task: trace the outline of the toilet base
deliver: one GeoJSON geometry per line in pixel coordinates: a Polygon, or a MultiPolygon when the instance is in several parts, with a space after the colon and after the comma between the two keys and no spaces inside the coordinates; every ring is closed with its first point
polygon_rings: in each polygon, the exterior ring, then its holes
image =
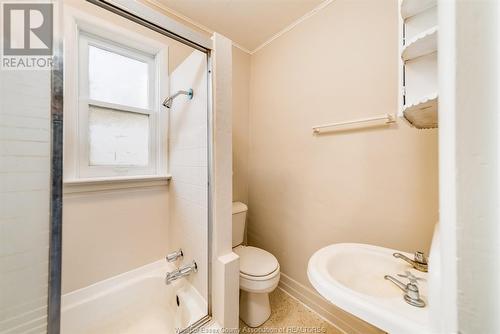
{"type": "Polygon", "coordinates": [[[271,309],[269,301],[269,293],[254,293],[241,290],[240,301],[240,317],[242,321],[246,324],[251,327],[257,327],[261,325],[269,318],[271,313],[271,309]]]}

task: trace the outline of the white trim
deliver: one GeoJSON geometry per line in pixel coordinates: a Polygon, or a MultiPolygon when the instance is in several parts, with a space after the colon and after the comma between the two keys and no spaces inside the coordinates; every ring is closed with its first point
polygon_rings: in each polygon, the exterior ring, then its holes
{"type": "Polygon", "coordinates": [[[159,187],[163,189],[168,186],[171,177],[169,174],[164,176],[141,176],[125,177],[103,178],[75,179],[65,180],[63,191],[64,195],[80,193],[89,193],[119,190],[129,190],[133,188],[137,188],[144,189],[154,187],[159,187]]]}
{"type": "Polygon", "coordinates": [[[73,179],[65,180],[63,185],[68,185],[93,184],[98,184],[111,183],[122,182],[122,183],[126,182],[149,181],[167,181],[171,179],[171,175],[167,175],[163,176],[138,176],[116,177],[90,178],[73,179]]]}
{"type": "Polygon", "coordinates": [[[162,4],[155,0],[144,0],[144,2],[149,3],[185,21],[199,29],[211,35],[214,33],[214,30],[200,23],[199,23],[184,15],[179,12],[172,9],[162,4]]]}
{"type": "Polygon", "coordinates": [[[76,177],[110,177],[122,175],[155,175],[161,173],[159,167],[160,154],[163,150],[158,145],[158,135],[159,119],[158,115],[161,111],[157,102],[159,93],[157,89],[157,81],[163,79],[155,72],[160,52],[153,54],[143,54],[141,50],[134,49],[127,44],[122,44],[122,38],[108,40],[103,37],[88,33],[84,30],[78,29],[79,49],[78,66],[80,70],[78,74],[79,93],[78,100],[79,105],[78,116],[79,129],[78,134],[79,150],[78,148],[79,172],[76,177]],[[140,114],[147,115],[149,124],[148,143],[149,148],[147,165],[143,166],[102,165],[94,166],[90,165],[90,141],[88,129],[89,125],[90,112],[95,106],[121,112],[131,112],[138,113],[138,109],[142,110],[140,114]],[[122,109],[120,104],[90,100],[88,77],[89,69],[88,53],[90,47],[94,47],[145,63],[148,68],[148,99],[146,108],[128,107],[122,109]]]}
{"type": "MultiPolygon", "coordinates": [[[[102,19],[96,18],[70,6],[65,6],[65,58],[68,63],[65,84],[65,110],[71,111],[65,115],[65,179],[71,180],[82,178],[84,182],[90,178],[108,178],[130,176],[135,183],[141,183],[134,176],[144,179],[143,176],[161,177],[167,173],[167,142],[168,114],[160,102],[169,94],[168,75],[168,45],[136,33],[128,29],[115,27],[102,19]],[[87,132],[87,121],[83,119],[81,110],[88,109],[90,105],[94,105],[117,110],[144,114],[148,114],[150,119],[149,161],[147,166],[88,166],[88,140],[80,136],[87,132]],[[88,100],[88,92],[81,92],[78,87],[82,85],[79,75],[82,71],[81,66],[85,61],[80,53],[80,45],[83,40],[88,40],[93,45],[148,63],[150,78],[148,103],[148,108],[123,107],[117,104],[88,100]]],[[[123,188],[122,185],[110,188],[123,188]]],[[[82,73],[87,73],[85,68],[82,73]]],[[[87,182],[85,188],[89,187],[87,182]]],[[[106,190],[111,187],[106,186],[106,190]]]]}
{"type": "Polygon", "coordinates": [[[295,27],[301,23],[312,17],[323,9],[335,1],[336,0],[325,0],[317,6],[313,8],[313,9],[302,16],[280,31],[271,37],[263,43],[250,52],[254,54],[262,49],[276,39],[280,37],[290,31],[295,27]]]}
{"type": "Polygon", "coordinates": [[[239,49],[244,52],[250,55],[253,53],[253,52],[244,47],[238,43],[237,43],[233,41],[232,40],[232,45],[238,49],[239,49]]]}
{"type": "Polygon", "coordinates": [[[439,106],[438,120],[439,126],[438,130],[439,174],[439,235],[440,243],[438,251],[440,260],[437,272],[439,282],[435,282],[439,292],[437,296],[429,295],[430,301],[429,305],[431,318],[431,324],[435,333],[458,333],[458,313],[457,309],[458,289],[457,256],[457,210],[458,180],[456,159],[457,145],[462,145],[457,139],[459,135],[456,128],[456,80],[457,58],[456,13],[457,4],[453,1],[440,0],[438,4],[438,22],[440,29],[438,37],[438,64],[439,106]]]}
{"type": "Polygon", "coordinates": [[[85,100],[85,104],[87,104],[90,106],[99,107],[105,109],[110,109],[119,111],[123,111],[127,112],[147,115],[151,115],[152,111],[149,109],[147,109],[135,107],[124,105],[113,103],[103,101],[95,100],[89,98],[85,100]]]}
{"type": "MultiPolygon", "coordinates": [[[[143,1],[159,8],[172,15],[182,20],[211,35],[216,31],[202,24],[197,22],[186,16],[162,4],[155,0],[145,0],[143,1]]],[[[253,52],[249,50],[236,42],[232,41],[232,45],[237,48],[246,53],[251,54],[253,52]]]]}
{"type": "MultiPolygon", "coordinates": [[[[320,11],[336,0],[325,0],[308,12],[269,38],[264,42],[254,49],[250,50],[237,43],[232,40],[232,45],[248,54],[252,55],[259,51],[273,41],[286,33],[291,30],[296,26],[313,16],[320,11]]],[[[157,7],[186,22],[207,33],[212,34],[216,31],[215,30],[197,22],[186,16],[160,3],[156,0],[142,0],[145,2],[157,7]]]]}
{"type": "Polygon", "coordinates": [[[329,302],[312,289],[302,284],[283,273],[281,273],[279,285],[278,287],[310,309],[344,333],[363,334],[378,334],[383,333],[381,330],[346,312],[335,306],[329,302]]]}
{"type": "Polygon", "coordinates": [[[232,48],[231,41],[223,36],[215,33],[213,37],[214,45],[214,51],[211,65],[212,65],[211,81],[213,90],[210,95],[213,99],[211,105],[213,109],[209,114],[209,139],[210,143],[209,160],[209,202],[210,206],[209,219],[211,226],[209,233],[211,245],[210,258],[211,265],[210,298],[212,302],[211,311],[214,319],[225,328],[237,329],[239,321],[239,257],[232,252],[231,233],[232,215],[232,143],[231,139],[232,131],[231,111],[232,107],[232,48]]]}
{"type": "Polygon", "coordinates": [[[500,220],[499,203],[500,160],[498,154],[498,140],[500,130],[498,126],[500,103],[498,96],[500,59],[498,44],[500,14],[498,1],[454,1],[440,0],[438,4],[439,34],[438,39],[439,113],[439,198],[441,258],[436,277],[442,282],[436,289],[440,308],[432,310],[431,314],[436,315],[437,324],[436,333],[500,333],[499,270],[500,238],[498,224],[500,220]]]}
{"type": "Polygon", "coordinates": [[[397,116],[406,120],[403,113],[404,101],[403,94],[404,96],[404,74],[403,76],[404,70],[404,62],[401,57],[402,52],[404,45],[403,37],[404,27],[404,20],[400,14],[401,12],[401,8],[403,0],[398,0],[398,46],[397,50],[398,68],[398,90],[397,94],[398,102],[398,107],[397,116]]]}

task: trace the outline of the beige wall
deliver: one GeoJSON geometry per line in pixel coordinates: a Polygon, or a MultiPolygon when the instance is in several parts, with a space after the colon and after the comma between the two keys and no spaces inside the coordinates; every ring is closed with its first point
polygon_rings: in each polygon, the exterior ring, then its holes
{"type": "Polygon", "coordinates": [[[250,71],[250,55],[233,46],[232,68],[233,82],[232,86],[233,92],[232,118],[233,132],[232,140],[233,150],[233,200],[248,203],[248,150],[249,136],[249,93],[250,71]]]}
{"type": "Polygon", "coordinates": [[[277,39],[251,57],[249,130],[249,238],[251,243],[272,252],[279,260],[282,272],[300,283],[308,285],[306,270],[309,257],[318,249],[332,243],[349,242],[369,243],[407,251],[428,250],[434,225],[438,218],[437,177],[437,130],[414,130],[401,120],[393,127],[374,127],[315,136],[310,133],[313,125],[397,112],[397,1],[359,1],[337,0],[312,17],[277,39]]]}
{"type": "Polygon", "coordinates": [[[64,195],[63,226],[63,253],[62,274],[63,294],[72,291],[141,266],[161,259],[168,250],[168,190],[163,186],[150,189],[134,190],[122,190],[73,194],[64,195]]]}

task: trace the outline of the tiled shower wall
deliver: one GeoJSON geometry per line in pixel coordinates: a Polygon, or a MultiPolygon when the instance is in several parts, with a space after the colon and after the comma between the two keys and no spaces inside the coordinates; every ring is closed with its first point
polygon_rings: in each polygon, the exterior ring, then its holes
{"type": "Polygon", "coordinates": [[[187,264],[193,260],[197,262],[199,271],[188,278],[201,295],[207,301],[208,257],[208,192],[207,133],[207,62],[206,55],[198,51],[194,51],[172,74],[170,92],[175,92],[192,88],[194,92],[193,100],[188,100],[186,96],[181,96],[174,100],[170,113],[169,122],[169,170],[172,177],[170,185],[170,209],[169,244],[173,250],[181,247],[184,253],[184,257],[181,264],[187,264]]]}
{"type": "Polygon", "coordinates": [[[36,71],[19,70],[0,72],[0,333],[46,333],[49,232],[50,136],[50,71],[36,71]]]}

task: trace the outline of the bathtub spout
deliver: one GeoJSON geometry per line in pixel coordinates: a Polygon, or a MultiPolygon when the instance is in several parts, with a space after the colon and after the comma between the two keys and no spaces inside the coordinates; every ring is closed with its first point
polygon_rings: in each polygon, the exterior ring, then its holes
{"type": "Polygon", "coordinates": [[[172,282],[176,280],[189,275],[194,272],[197,272],[197,265],[195,261],[192,261],[192,263],[183,266],[173,271],[166,274],[165,283],[168,285],[172,282]]]}

